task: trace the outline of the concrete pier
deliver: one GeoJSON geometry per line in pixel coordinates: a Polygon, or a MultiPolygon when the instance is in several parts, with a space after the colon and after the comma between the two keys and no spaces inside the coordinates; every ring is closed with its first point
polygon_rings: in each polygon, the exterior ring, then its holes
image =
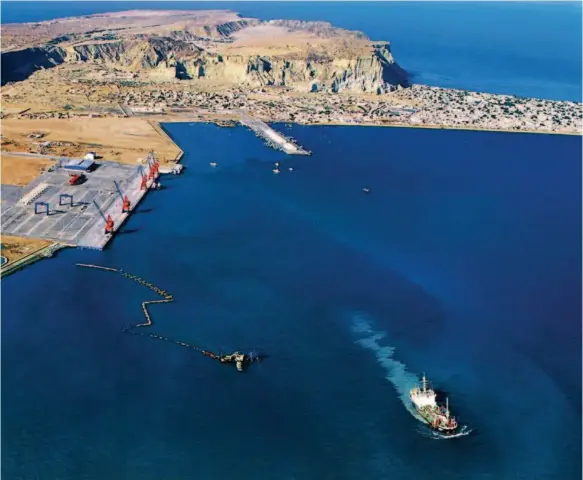
{"type": "MultiPolygon", "coordinates": [[[[69,172],[62,169],[45,172],[21,191],[21,198],[26,199],[33,197],[32,203],[20,202],[17,196],[2,199],[1,225],[3,234],[25,237],[48,239],[66,245],[97,249],[103,249],[112,236],[105,234],[105,219],[109,213],[114,221],[114,231],[117,231],[129,215],[121,212],[123,200],[118,191],[119,186],[123,195],[128,195],[132,212],[148,190],[140,190],[142,170],[135,166],[113,162],[102,162],[95,171],[86,173],[87,181],[74,186],[69,184],[69,172]],[[38,201],[48,204],[48,214],[40,212],[36,215],[33,203],[38,201]]],[[[150,187],[152,181],[148,181],[147,186],[150,187]]]]}
{"type": "Polygon", "coordinates": [[[260,120],[251,117],[242,111],[237,111],[240,117],[240,121],[242,125],[246,126],[255,132],[260,137],[264,138],[269,146],[280,150],[289,155],[310,155],[312,153],[295,144],[283,135],[279,133],[260,120]]]}
{"type": "Polygon", "coordinates": [[[140,190],[142,178],[140,174],[136,174],[133,178],[129,180],[124,194],[131,202],[130,213],[122,213],[123,197],[118,194],[113,197],[110,202],[99,208],[106,219],[109,214],[114,222],[113,234],[109,235],[105,235],[105,218],[100,221],[96,221],[78,242],[78,246],[82,248],[89,248],[103,250],[107,244],[131,214],[150,188],[153,182],[152,180],[148,180],[146,190],[140,190]]]}

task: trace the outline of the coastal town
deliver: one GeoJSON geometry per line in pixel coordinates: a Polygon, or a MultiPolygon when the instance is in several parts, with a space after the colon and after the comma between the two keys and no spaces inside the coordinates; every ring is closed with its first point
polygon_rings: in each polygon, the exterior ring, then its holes
{"type": "MultiPolygon", "coordinates": [[[[361,95],[348,92],[334,93],[304,93],[287,87],[233,87],[226,89],[198,89],[186,88],[178,83],[164,83],[110,80],[76,80],[66,92],[76,95],[93,95],[91,108],[73,105],[62,109],[52,107],[46,111],[38,107],[32,111],[15,112],[10,118],[62,118],[139,115],[163,115],[169,121],[184,115],[202,120],[227,118],[238,120],[235,111],[240,110],[265,121],[310,124],[410,126],[423,127],[580,134],[583,127],[583,104],[569,101],[557,101],[473,92],[414,84],[408,88],[400,88],[383,95],[361,95]]],[[[10,107],[11,103],[27,103],[27,95],[19,93],[17,87],[3,95],[4,105],[10,107]]]]}
{"type": "Polygon", "coordinates": [[[261,20],[243,17],[228,10],[194,11],[163,11],[119,12],[31,24],[11,24],[2,31],[2,119],[61,119],[87,117],[157,116],[156,121],[179,121],[186,117],[191,121],[239,121],[241,112],[266,122],[282,122],[303,124],[370,125],[579,134],[583,126],[583,103],[526,98],[505,94],[484,93],[416,84],[394,56],[390,42],[371,41],[363,32],[345,30],[324,22],[304,22],[293,20],[261,20]]]}

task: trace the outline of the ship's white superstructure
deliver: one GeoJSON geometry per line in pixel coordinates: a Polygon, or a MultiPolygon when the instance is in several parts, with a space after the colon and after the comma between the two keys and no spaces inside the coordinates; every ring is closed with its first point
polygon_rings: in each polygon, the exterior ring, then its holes
{"type": "Polygon", "coordinates": [[[411,390],[410,395],[412,401],[417,408],[426,407],[424,406],[437,407],[436,396],[435,392],[431,389],[427,387],[427,381],[425,375],[423,375],[421,388],[416,387],[411,390]]]}

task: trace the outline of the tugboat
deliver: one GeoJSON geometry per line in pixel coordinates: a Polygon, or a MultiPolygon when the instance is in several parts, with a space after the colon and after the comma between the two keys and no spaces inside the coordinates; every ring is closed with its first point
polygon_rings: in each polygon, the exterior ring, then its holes
{"type": "Polygon", "coordinates": [[[447,398],[445,407],[437,404],[436,399],[436,393],[432,389],[427,387],[427,381],[425,375],[423,375],[421,387],[416,387],[410,390],[410,398],[416,410],[427,424],[434,430],[445,433],[454,433],[458,427],[458,423],[454,417],[450,416],[450,413],[447,398]]]}

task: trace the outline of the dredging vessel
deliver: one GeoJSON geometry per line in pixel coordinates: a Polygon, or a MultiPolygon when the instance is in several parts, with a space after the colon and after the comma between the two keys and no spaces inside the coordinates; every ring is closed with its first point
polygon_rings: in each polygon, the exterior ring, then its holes
{"type": "Polygon", "coordinates": [[[435,391],[427,386],[427,381],[425,375],[423,375],[421,385],[410,390],[410,398],[416,410],[423,419],[432,429],[445,433],[455,433],[458,427],[456,419],[450,415],[448,399],[446,399],[446,406],[438,405],[436,399],[436,395],[435,391]]]}
{"type": "Polygon", "coordinates": [[[202,351],[213,359],[217,359],[220,363],[227,364],[235,364],[238,371],[242,372],[249,364],[261,361],[264,358],[256,352],[252,352],[247,355],[240,352],[235,352],[231,354],[219,355],[215,355],[210,352],[202,351]]]}

